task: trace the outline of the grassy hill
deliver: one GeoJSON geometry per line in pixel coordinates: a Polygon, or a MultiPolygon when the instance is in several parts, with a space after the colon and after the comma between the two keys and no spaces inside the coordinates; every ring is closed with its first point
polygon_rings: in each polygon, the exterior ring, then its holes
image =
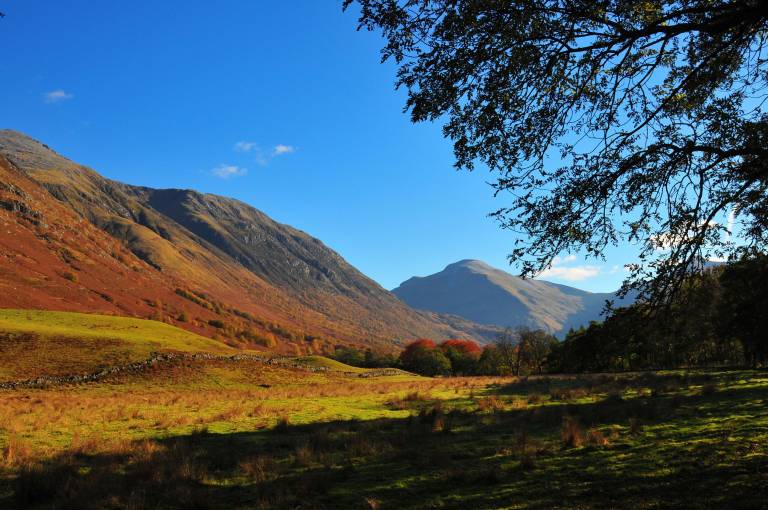
{"type": "Polygon", "coordinates": [[[44,375],[58,375],[88,373],[104,367],[123,364],[147,358],[153,352],[207,352],[221,354],[231,354],[238,351],[219,342],[161,322],[131,318],[80,313],[31,310],[5,310],[0,310],[0,380],[26,379],[44,375]]]}
{"type": "MultiPolygon", "coordinates": [[[[232,348],[220,342],[158,321],[94,314],[34,310],[0,309],[0,381],[32,379],[41,376],[60,376],[92,373],[102,368],[122,365],[147,359],[153,352],[204,353],[227,355],[249,352],[232,348]]],[[[322,368],[334,373],[361,374],[372,370],[352,366],[321,356],[304,356],[293,358],[298,364],[313,368],[322,368]]],[[[224,374],[228,380],[231,374],[224,374]]]]}
{"type": "MultiPolygon", "coordinates": [[[[295,358],[300,363],[312,367],[325,368],[331,372],[335,372],[353,374],[361,374],[371,372],[377,373],[378,369],[370,369],[357,367],[346,364],[339,361],[322,356],[307,356],[295,358]]],[[[397,373],[401,375],[412,376],[412,374],[403,370],[395,369],[387,369],[393,373],[397,373]]]]}

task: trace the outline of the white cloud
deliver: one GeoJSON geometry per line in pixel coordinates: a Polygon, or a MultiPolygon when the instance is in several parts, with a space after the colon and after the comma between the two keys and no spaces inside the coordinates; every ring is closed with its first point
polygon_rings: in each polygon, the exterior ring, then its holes
{"type": "Polygon", "coordinates": [[[561,257],[557,256],[553,258],[552,263],[553,266],[558,266],[564,263],[568,263],[576,261],[577,259],[576,255],[571,254],[564,257],[561,257]]]}
{"type": "Polygon", "coordinates": [[[240,152],[249,152],[255,148],[257,148],[257,144],[255,142],[243,141],[238,141],[234,146],[234,150],[240,152]]]}
{"type": "Polygon", "coordinates": [[[248,172],[246,168],[239,167],[234,165],[221,164],[217,167],[211,170],[210,173],[215,176],[222,179],[228,179],[232,177],[244,176],[248,172]]]}
{"type": "Polygon", "coordinates": [[[61,101],[68,100],[74,98],[73,94],[65,92],[64,90],[59,89],[51,91],[44,94],[44,98],[46,103],[57,103],[61,101]]]}
{"type": "Polygon", "coordinates": [[[261,166],[266,166],[269,164],[270,160],[276,157],[296,152],[299,149],[295,146],[284,144],[277,144],[270,151],[266,151],[261,148],[257,142],[247,141],[240,141],[234,144],[233,149],[237,152],[248,153],[252,154],[256,163],[261,166]]]}
{"type": "Polygon", "coordinates": [[[567,266],[562,265],[578,260],[576,256],[571,254],[564,257],[555,257],[552,262],[551,266],[547,269],[541,272],[539,276],[546,278],[556,278],[568,281],[582,281],[597,276],[600,272],[600,267],[589,265],[567,266]]]}
{"type": "Polygon", "coordinates": [[[296,147],[289,145],[279,144],[274,147],[273,152],[272,151],[273,156],[278,156],[286,154],[294,153],[296,151],[296,147]]]}
{"type": "Polygon", "coordinates": [[[547,278],[557,278],[569,281],[581,281],[595,277],[600,273],[600,268],[596,266],[582,265],[583,266],[561,267],[551,267],[540,274],[540,276],[547,278]]]}

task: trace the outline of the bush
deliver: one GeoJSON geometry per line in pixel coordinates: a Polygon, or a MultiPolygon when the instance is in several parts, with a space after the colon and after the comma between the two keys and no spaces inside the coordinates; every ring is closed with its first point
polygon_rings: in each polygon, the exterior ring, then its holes
{"type": "Polygon", "coordinates": [[[588,430],[586,439],[588,444],[592,446],[607,446],[609,442],[608,441],[600,430],[595,428],[592,428],[588,430]]]}
{"type": "Polygon", "coordinates": [[[357,367],[363,367],[365,363],[365,355],[361,350],[351,347],[337,346],[332,358],[345,364],[357,367]]]}
{"type": "Polygon", "coordinates": [[[61,274],[62,277],[71,282],[76,283],[80,280],[79,279],[78,275],[74,273],[69,271],[66,271],[61,274]]]}
{"type": "Polygon", "coordinates": [[[402,352],[399,357],[402,364],[407,367],[413,365],[414,358],[420,351],[436,349],[436,345],[431,339],[418,339],[408,344],[402,352]]]}
{"type": "Polygon", "coordinates": [[[483,398],[478,401],[478,410],[482,412],[494,412],[499,411],[504,409],[504,403],[499,397],[495,395],[488,396],[490,397],[483,398]]]}
{"type": "Polygon", "coordinates": [[[584,441],[582,430],[578,422],[574,417],[566,416],[563,421],[561,432],[561,436],[564,448],[576,448],[581,446],[584,441]]]}

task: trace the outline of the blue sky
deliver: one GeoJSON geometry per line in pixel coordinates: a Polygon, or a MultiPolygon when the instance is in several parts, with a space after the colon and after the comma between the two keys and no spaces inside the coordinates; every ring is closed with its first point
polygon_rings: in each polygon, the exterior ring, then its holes
{"type": "MultiPolygon", "coordinates": [[[[505,261],[515,238],[495,225],[486,213],[504,205],[487,184],[494,176],[483,170],[455,172],[450,142],[442,138],[439,124],[412,125],[403,110],[404,92],[393,90],[394,66],[378,62],[381,40],[376,34],[357,32],[354,12],[341,12],[341,0],[296,0],[288,2],[123,2],[0,0],[0,40],[3,73],[0,82],[0,126],[25,131],[69,158],[92,167],[109,178],[144,186],[186,188],[238,198],[285,222],[318,237],[369,276],[390,289],[411,276],[431,274],[460,259],[475,258],[514,272],[505,261]]],[[[617,289],[623,276],[622,265],[632,260],[633,250],[611,249],[605,262],[564,255],[545,279],[598,292],[617,289]]]]}

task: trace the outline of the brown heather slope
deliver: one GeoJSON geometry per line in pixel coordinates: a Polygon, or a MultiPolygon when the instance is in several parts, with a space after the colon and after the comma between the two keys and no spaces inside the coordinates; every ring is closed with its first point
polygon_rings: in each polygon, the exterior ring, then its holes
{"type": "MultiPolygon", "coordinates": [[[[6,159],[0,156],[0,272],[0,302],[4,308],[31,308],[88,312],[167,319],[167,315],[178,317],[184,312],[205,321],[216,318],[215,313],[195,305],[177,294],[172,280],[135,256],[118,241],[80,217],[64,205],[55,200],[36,183],[22,174],[6,159]]],[[[184,328],[204,333],[208,328],[189,318],[184,328]]]]}
{"type": "Polygon", "coordinates": [[[327,350],[335,343],[351,343],[387,349],[412,337],[490,336],[489,330],[464,321],[444,320],[436,314],[414,311],[349,264],[315,238],[284,224],[279,224],[257,210],[237,200],[185,190],[157,190],[113,182],[90,169],[67,160],[44,145],[20,133],[0,130],[0,153],[5,159],[1,181],[24,192],[23,200],[14,199],[12,190],[3,192],[6,201],[18,200],[26,205],[1,212],[5,228],[0,234],[0,242],[13,248],[13,258],[4,257],[0,285],[13,287],[13,295],[0,294],[0,307],[35,307],[61,310],[100,311],[143,317],[153,316],[190,330],[249,346],[278,344],[278,350],[302,352],[327,350]],[[65,233],[54,242],[48,240],[51,231],[65,233]],[[41,221],[20,209],[41,212],[41,221]],[[223,322],[217,328],[207,324],[210,320],[223,322]]]}

